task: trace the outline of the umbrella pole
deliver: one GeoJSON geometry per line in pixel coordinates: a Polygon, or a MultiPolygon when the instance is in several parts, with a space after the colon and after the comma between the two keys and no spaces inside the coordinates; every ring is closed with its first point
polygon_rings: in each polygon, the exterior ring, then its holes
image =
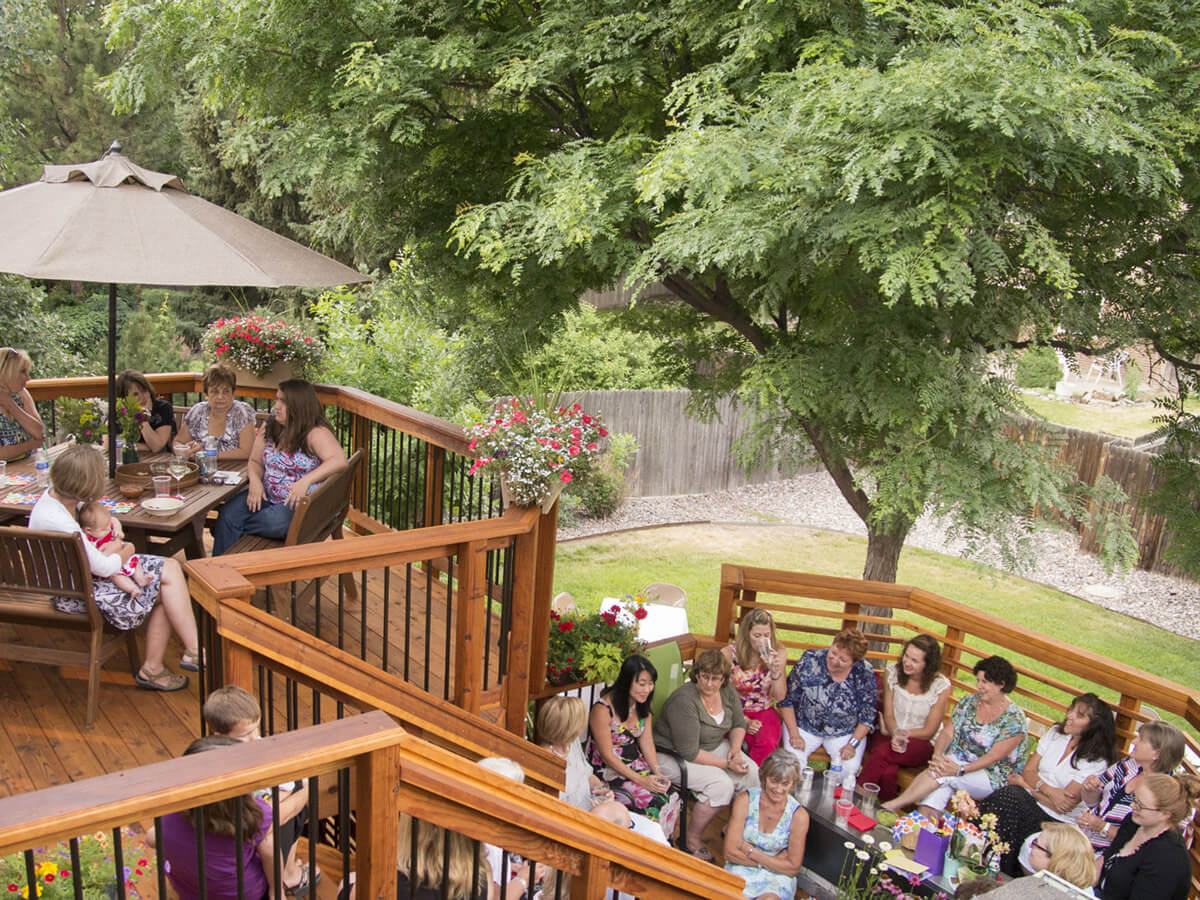
{"type": "Polygon", "coordinates": [[[115,282],[110,282],[108,313],[108,357],[107,361],[109,420],[109,477],[114,478],[117,461],[116,439],[118,427],[116,413],[116,309],[117,287],[115,282]]]}

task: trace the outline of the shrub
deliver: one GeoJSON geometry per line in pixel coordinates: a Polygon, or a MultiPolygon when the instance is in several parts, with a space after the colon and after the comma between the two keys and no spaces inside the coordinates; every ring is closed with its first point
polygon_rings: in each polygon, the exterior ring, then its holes
{"type": "Polygon", "coordinates": [[[629,433],[612,434],[608,449],[578,481],[578,486],[572,485],[567,490],[579,497],[580,510],[586,517],[605,518],[615,513],[620,507],[625,497],[626,485],[626,475],[636,456],[638,449],[636,437],[629,433]]]}
{"type": "Polygon", "coordinates": [[[1018,360],[1015,378],[1017,386],[1024,388],[1043,389],[1053,390],[1063,375],[1056,352],[1051,347],[1035,347],[1026,351],[1018,360]]]}

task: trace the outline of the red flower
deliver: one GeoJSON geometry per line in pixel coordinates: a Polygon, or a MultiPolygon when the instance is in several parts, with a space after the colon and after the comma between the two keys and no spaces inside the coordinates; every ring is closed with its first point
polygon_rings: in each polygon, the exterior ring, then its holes
{"type": "Polygon", "coordinates": [[[639,606],[634,610],[634,614],[635,618],[639,620],[643,619],[647,617],[648,613],[647,609],[643,606],[639,606]]]}
{"type": "Polygon", "coordinates": [[[477,439],[473,437],[468,445],[468,450],[475,450],[477,443],[477,439]]]}
{"type": "Polygon", "coordinates": [[[582,418],[582,422],[586,425],[591,424],[593,420],[591,416],[585,415],[582,418]]]}
{"type": "Polygon", "coordinates": [[[561,474],[560,479],[564,484],[571,482],[573,478],[572,474],[568,471],[564,470],[561,474]]]}
{"type": "Polygon", "coordinates": [[[604,437],[608,436],[608,431],[602,427],[598,427],[598,433],[600,437],[604,437]]]}
{"type": "Polygon", "coordinates": [[[550,615],[553,620],[557,620],[560,618],[560,614],[556,610],[551,610],[550,615]]]}
{"type": "Polygon", "coordinates": [[[45,883],[52,883],[55,879],[55,875],[47,873],[44,877],[45,883]]]}
{"type": "Polygon", "coordinates": [[[141,867],[145,867],[149,865],[148,860],[143,858],[138,861],[137,865],[141,867]]]}
{"type": "Polygon", "coordinates": [[[586,446],[589,451],[593,451],[597,450],[597,444],[593,442],[589,442],[586,446]]]}
{"type": "Polygon", "coordinates": [[[572,445],[569,449],[568,453],[572,456],[578,455],[581,449],[576,445],[572,445]]]}
{"type": "Polygon", "coordinates": [[[8,892],[12,892],[14,893],[19,891],[19,886],[14,883],[9,883],[7,888],[8,892]]]}
{"type": "Polygon", "coordinates": [[[561,632],[568,632],[572,630],[574,626],[574,622],[569,620],[567,621],[559,621],[558,627],[561,632]]]}
{"type": "Polygon", "coordinates": [[[549,446],[553,449],[559,449],[562,445],[556,441],[550,441],[549,446]]]}

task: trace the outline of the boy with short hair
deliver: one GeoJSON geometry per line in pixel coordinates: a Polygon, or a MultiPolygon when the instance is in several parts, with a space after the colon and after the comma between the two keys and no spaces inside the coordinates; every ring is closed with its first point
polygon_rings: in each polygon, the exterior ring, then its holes
{"type": "MultiPolygon", "coordinates": [[[[322,877],[320,870],[310,873],[308,863],[298,861],[296,851],[297,840],[307,820],[307,779],[279,786],[279,849],[284,860],[283,883],[288,893],[298,898],[305,898],[322,877]]],[[[210,734],[230,737],[243,743],[260,739],[261,709],[256,697],[237,685],[227,685],[214,690],[206,697],[202,712],[210,734]]],[[[271,803],[271,789],[261,789],[253,793],[271,803]]]]}

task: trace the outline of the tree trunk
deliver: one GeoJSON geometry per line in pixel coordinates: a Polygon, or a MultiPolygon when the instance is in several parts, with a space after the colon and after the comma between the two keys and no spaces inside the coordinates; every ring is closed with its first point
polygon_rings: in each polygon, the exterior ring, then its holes
{"type": "Polygon", "coordinates": [[[866,580],[895,583],[899,557],[909,529],[880,532],[868,524],[868,546],[866,560],[862,577],[866,580]]]}

